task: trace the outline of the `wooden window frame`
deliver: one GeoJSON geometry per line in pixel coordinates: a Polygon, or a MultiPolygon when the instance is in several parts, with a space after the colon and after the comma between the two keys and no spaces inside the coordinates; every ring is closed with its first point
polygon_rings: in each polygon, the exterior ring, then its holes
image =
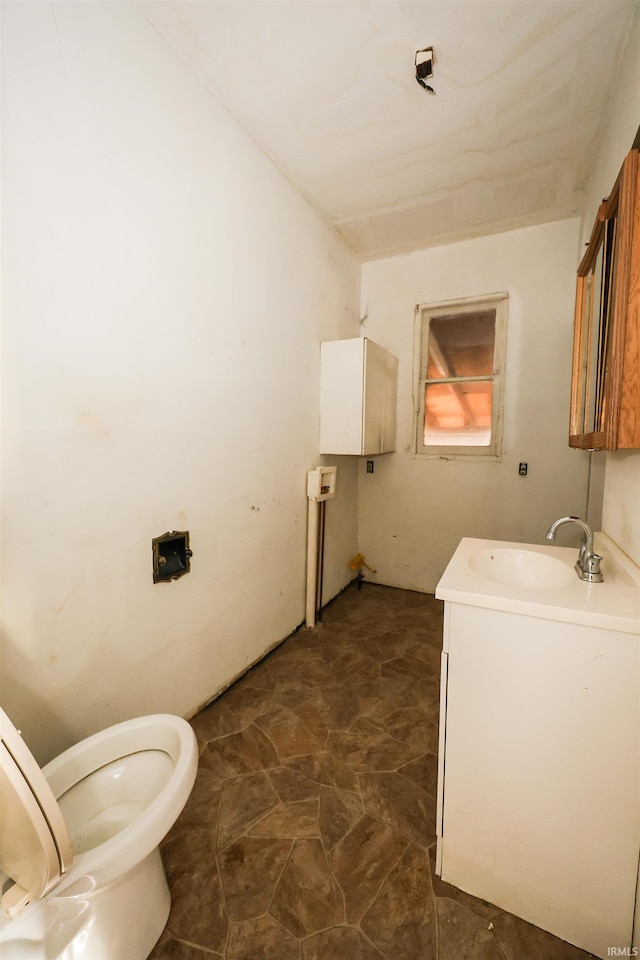
{"type": "Polygon", "coordinates": [[[502,292],[441,302],[416,305],[415,314],[414,347],[414,431],[413,451],[416,457],[432,459],[463,459],[500,461],[502,453],[503,416],[504,404],[504,373],[508,308],[508,293],[502,292]],[[435,380],[426,376],[430,320],[443,314],[464,315],[481,309],[495,309],[496,314],[493,369],[490,375],[467,377],[454,377],[435,380]],[[491,443],[485,446],[475,445],[440,445],[424,444],[425,388],[428,383],[491,381],[493,386],[492,397],[491,443]]]}

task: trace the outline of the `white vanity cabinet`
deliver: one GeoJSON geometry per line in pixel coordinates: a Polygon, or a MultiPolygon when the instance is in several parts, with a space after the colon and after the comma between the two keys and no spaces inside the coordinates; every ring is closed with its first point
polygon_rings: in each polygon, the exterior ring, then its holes
{"type": "MultiPolygon", "coordinates": [[[[446,602],[442,664],[437,826],[437,871],[442,879],[469,893],[486,900],[602,958],[614,955],[631,955],[640,840],[640,639],[632,617],[637,617],[637,587],[616,580],[610,565],[603,584],[591,585],[575,580],[562,587],[530,590],[494,584],[473,574],[474,558],[481,555],[471,540],[463,542],[436,592],[446,602]],[[601,626],[570,620],[574,603],[583,622],[593,596],[601,626]],[[619,630],[603,610],[608,590],[614,607],[627,615],[619,630]]],[[[495,542],[488,556],[495,557],[499,548],[495,542]]]]}
{"type": "Polygon", "coordinates": [[[320,453],[370,456],[394,451],[396,442],[397,358],[368,338],[347,339],[321,343],[320,436],[320,453]]]}

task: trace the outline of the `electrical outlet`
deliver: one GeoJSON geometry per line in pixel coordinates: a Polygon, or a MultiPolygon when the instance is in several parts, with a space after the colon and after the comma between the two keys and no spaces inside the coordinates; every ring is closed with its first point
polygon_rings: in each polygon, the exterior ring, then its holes
{"type": "Polygon", "coordinates": [[[527,476],[528,468],[528,463],[524,462],[520,462],[519,465],[519,475],[525,477],[523,476],[527,476]]]}
{"type": "Polygon", "coordinates": [[[373,474],[374,470],[374,461],[372,460],[367,460],[366,463],[366,472],[369,474],[373,474]]]}

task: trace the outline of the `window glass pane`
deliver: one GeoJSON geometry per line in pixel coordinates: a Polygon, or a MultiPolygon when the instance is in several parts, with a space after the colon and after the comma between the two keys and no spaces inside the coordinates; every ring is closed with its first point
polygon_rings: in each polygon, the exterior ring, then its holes
{"type": "Polygon", "coordinates": [[[430,320],[428,338],[427,379],[433,379],[489,375],[493,374],[496,310],[490,309],[460,314],[436,316],[430,320]]]}
{"type": "Polygon", "coordinates": [[[489,446],[491,442],[491,421],[493,386],[492,381],[469,381],[453,383],[432,383],[425,386],[424,445],[478,446],[489,446]]]}

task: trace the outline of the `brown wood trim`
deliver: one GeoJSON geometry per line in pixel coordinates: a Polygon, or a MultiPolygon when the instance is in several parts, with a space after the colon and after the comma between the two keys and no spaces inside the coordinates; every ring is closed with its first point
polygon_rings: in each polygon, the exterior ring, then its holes
{"type": "Polygon", "coordinates": [[[635,190],[631,227],[632,233],[631,256],[629,267],[629,277],[624,337],[623,375],[618,428],[618,439],[617,444],[619,448],[640,448],[640,164],[639,155],[635,151],[636,163],[634,186],[635,190]]]}
{"type": "Polygon", "coordinates": [[[604,234],[604,221],[596,219],[586,251],[581,261],[577,272],[579,277],[584,277],[591,271],[604,234]]]}
{"type": "Polygon", "coordinates": [[[634,148],[625,158],[611,193],[600,205],[587,250],[579,266],[576,294],[574,333],[574,358],[571,383],[570,446],[579,449],[640,449],[640,153],[634,148]],[[591,423],[583,407],[589,389],[588,377],[593,373],[589,355],[591,340],[584,326],[593,319],[585,317],[589,287],[600,248],[607,235],[607,227],[614,219],[616,236],[610,278],[610,297],[605,348],[605,368],[597,422],[591,423]],[[598,428],[584,434],[587,426],[598,428]]]}
{"type": "Polygon", "coordinates": [[[624,168],[623,164],[609,196],[601,201],[587,249],[578,268],[578,276],[585,276],[592,268],[601,242],[606,220],[610,219],[616,215],[618,207],[620,191],[624,168]]]}
{"type": "Polygon", "coordinates": [[[576,449],[595,450],[601,450],[605,448],[605,433],[600,431],[588,434],[572,435],[569,438],[569,446],[576,449]]]}
{"type": "Polygon", "coordinates": [[[616,215],[619,201],[620,189],[623,171],[621,170],[619,173],[610,195],[602,203],[599,212],[599,216],[602,215],[602,219],[606,220],[610,219],[616,215]]]}
{"type": "Polygon", "coordinates": [[[573,349],[573,359],[571,385],[570,428],[570,436],[579,436],[584,427],[584,417],[580,397],[583,392],[583,376],[582,351],[581,347],[584,330],[584,312],[585,290],[587,281],[585,277],[579,276],[577,281],[575,307],[573,349]]]}
{"type": "Polygon", "coordinates": [[[607,450],[615,450],[618,446],[618,431],[622,393],[626,326],[630,284],[638,165],[638,151],[631,151],[624,160],[619,178],[618,225],[618,239],[615,257],[614,276],[614,292],[611,337],[605,381],[605,413],[604,426],[607,450]]]}

